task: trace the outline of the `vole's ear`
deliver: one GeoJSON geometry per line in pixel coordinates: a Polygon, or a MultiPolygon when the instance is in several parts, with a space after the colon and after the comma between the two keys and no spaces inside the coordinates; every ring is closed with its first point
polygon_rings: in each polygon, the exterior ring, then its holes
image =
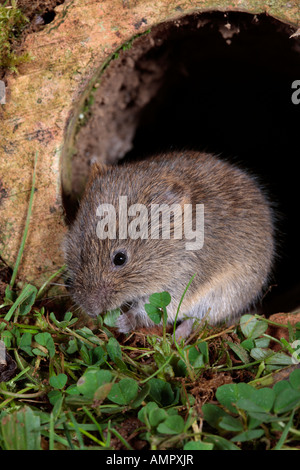
{"type": "Polygon", "coordinates": [[[191,199],[190,195],[189,190],[184,184],[178,181],[173,182],[170,181],[166,182],[164,197],[165,195],[166,201],[164,201],[168,204],[179,204],[182,206],[185,204],[189,204],[191,203],[191,199]]]}
{"type": "Polygon", "coordinates": [[[92,164],[89,174],[87,182],[85,189],[85,192],[89,189],[96,177],[97,178],[102,177],[105,175],[109,168],[109,166],[103,163],[100,163],[96,162],[92,164]]]}
{"type": "Polygon", "coordinates": [[[158,184],[153,185],[152,183],[150,186],[150,190],[151,200],[153,204],[178,204],[182,206],[185,204],[191,204],[191,198],[189,189],[180,181],[169,177],[165,177],[160,180],[158,184]]]}
{"type": "Polygon", "coordinates": [[[109,168],[109,166],[104,163],[96,162],[92,164],[89,176],[89,179],[92,180],[97,176],[101,176],[100,177],[105,175],[109,168]]]}

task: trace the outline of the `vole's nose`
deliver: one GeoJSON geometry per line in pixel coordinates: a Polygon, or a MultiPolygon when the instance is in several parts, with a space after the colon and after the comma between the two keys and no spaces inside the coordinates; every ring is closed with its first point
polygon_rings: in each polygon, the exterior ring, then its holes
{"type": "Polygon", "coordinates": [[[96,316],[110,309],[113,294],[113,290],[111,286],[105,283],[101,283],[100,285],[96,286],[90,290],[85,299],[84,304],[84,308],[87,313],[92,316],[96,316]]]}

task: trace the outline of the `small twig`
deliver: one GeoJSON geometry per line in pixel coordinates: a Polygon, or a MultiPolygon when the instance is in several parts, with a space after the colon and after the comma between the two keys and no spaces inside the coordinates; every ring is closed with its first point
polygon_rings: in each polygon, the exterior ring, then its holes
{"type": "Polygon", "coordinates": [[[141,381],[140,380],[140,384],[146,383],[147,381],[151,379],[155,376],[162,370],[163,370],[166,365],[170,362],[174,355],[174,353],[171,355],[170,355],[166,362],[157,370],[151,375],[145,379],[141,381]]]}
{"type": "Polygon", "coordinates": [[[223,330],[219,333],[217,333],[213,335],[206,337],[202,339],[203,338],[199,338],[203,341],[205,341],[210,340],[223,335],[232,330],[237,326],[235,325],[233,325],[227,328],[228,329],[223,330]]]}
{"type": "MultiPolygon", "coordinates": [[[[46,392],[45,390],[41,390],[37,392],[30,394],[19,393],[15,393],[0,389],[0,394],[1,394],[16,398],[20,398],[24,399],[31,398],[36,398],[36,397],[44,395],[46,392]]],[[[28,390],[32,387],[28,388],[26,389],[28,390]]]]}

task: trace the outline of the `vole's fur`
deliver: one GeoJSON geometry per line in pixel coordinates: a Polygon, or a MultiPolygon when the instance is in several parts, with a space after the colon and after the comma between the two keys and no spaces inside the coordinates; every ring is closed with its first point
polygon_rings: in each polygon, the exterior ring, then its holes
{"type": "Polygon", "coordinates": [[[212,155],[195,152],[173,152],[139,162],[102,168],[96,166],[93,171],[75,221],[69,230],[64,245],[66,262],[68,267],[70,290],[74,300],[91,316],[129,304],[130,310],[119,317],[118,329],[122,332],[129,332],[140,326],[151,326],[151,321],[143,308],[149,295],[156,292],[168,291],[173,299],[167,309],[169,322],[174,322],[179,301],[190,279],[195,275],[181,305],[178,320],[184,320],[176,330],[177,337],[187,337],[190,333],[195,319],[200,319],[208,313],[208,320],[213,324],[225,320],[230,320],[242,313],[260,296],[269,276],[274,256],[274,241],[273,214],[267,199],[254,178],[238,168],[212,155]],[[128,206],[136,203],[143,204],[149,208],[151,204],[175,203],[182,204],[204,204],[204,243],[201,250],[186,251],[186,239],[173,239],[171,230],[171,239],[140,239],[99,239],[95,231],[100,218],[96,214],[99,204],[109,203],[115,207],[118,216],[119,196],[128,196],[128,206]],[[112,261],[112,255],[120,248],[129,256],[124,266],[115,266],[112,261]]]}

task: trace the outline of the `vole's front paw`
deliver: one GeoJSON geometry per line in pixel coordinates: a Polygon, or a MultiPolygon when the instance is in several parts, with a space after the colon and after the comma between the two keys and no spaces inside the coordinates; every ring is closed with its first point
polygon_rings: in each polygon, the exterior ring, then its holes
{"type": "Polygon", "coordinates": [[[191,334],[193,326],[194,319],[189,319],[184,321],[176,328],[175,335],[176,341],[179,342],[183,339],[185,339],[191,334]]]}
{"type": "Polygon", "coordinates": [[[119,332],[122,333],[128,333],[134,331],[134,330],[136,326],[136,321],[132,313],[128,312],[125,314],[121,314],[118,318],[116,322],[116,326],[119,332]]]}

